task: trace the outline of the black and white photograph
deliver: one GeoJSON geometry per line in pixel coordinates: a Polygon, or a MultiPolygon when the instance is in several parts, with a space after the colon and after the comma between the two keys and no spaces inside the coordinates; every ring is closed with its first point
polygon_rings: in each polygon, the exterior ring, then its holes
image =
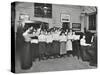
{"type": "Polygon", "coordinates": [[[61,71],[76,70],[91,69],[95,69],[98,67],[97,58],[98,51],[97,44],[98,34],[97,30],[98,24],[97,26],[98,7],[96,6],[84,6],[80,5],[60,4],[49,3],[29,2],[12,2],[11,5],[11,71],[15,73],[28,73],[33,72],[31,73],[38,72],[44,72],[61,71]]]}

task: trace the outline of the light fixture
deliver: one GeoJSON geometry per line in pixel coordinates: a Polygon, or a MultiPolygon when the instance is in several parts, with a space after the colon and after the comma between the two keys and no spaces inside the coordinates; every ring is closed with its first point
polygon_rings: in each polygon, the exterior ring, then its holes
{"type": "Polygon", "coordinates": [[[84,9],[84,7],[81,14],[81,16],[86,16],[87,14],[84,9]]]}

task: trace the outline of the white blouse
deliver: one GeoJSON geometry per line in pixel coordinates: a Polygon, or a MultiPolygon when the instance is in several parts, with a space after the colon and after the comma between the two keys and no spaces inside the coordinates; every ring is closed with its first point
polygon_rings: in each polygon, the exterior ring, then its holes
{"type": "Polygon", "coordinates": [[[52,35],[47,35],[46,38],[46,42],[49,43],[50,41],[50,44],[53,40],[53,39],[52,35]]]}
{"type": "Polygon", "coordinates": [[[44,35],[39,35],[38,38],[40,42],[46,42],[46,36],[44,35]]]}
{"type": "Polygon", "coordinates": [[[71,35],[67,35],[68,39],[68,40],[72,40],[73,38],[74,37],[70,34],[71,35]]]}
{"type": "Polygon", "coordinates": [[[82,38],[80,41],[80,45],[84,46],[88,46],[90,44],[86,44],[86,40],[82,38]]]}
{"type": "Polygon", "coordinates": [[[22,34],[25,39],[26,42],[29,42],[31,40],[30,36],[32,35],[27,33],[30,31],[28,30],[27,30],[22,34]]]}
{"type": "Polygon", "coordinates": [[[32,38],[31,43],[38,43],[38,40],[37,39],[33,39],[32,38]]]}
{"type": "Polygon", "coordinates": [[[66,43],[67,39],[65,35],[61,36],[63,35],[60,36],[60,41],[65,41],[66,43]]]}
{"type": "Polygon", "coordinates": [[[52,33],[53,39],[54,40],[59,40],[60,37],[59,34],[55,33],[53,35],[52,33]]]}
{"type": "Polygon", "coordinates": [[[79,40],[80,36],[81,35],[72,35],[74,41],[75,40],[79,40]]]}

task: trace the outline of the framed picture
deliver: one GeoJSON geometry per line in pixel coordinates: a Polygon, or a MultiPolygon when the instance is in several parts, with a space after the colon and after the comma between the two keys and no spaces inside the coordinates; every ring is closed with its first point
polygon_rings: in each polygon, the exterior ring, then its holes
{"type": "Polygon", "coordinates": [[[81,29],[81,24],[79,23],[72,23],[72,30],[76,31],[80,31],[81,29]]]}
{"type": "Polygon", "coordinates": [[[52,18],[52,4],[39,3],[34,3],[34,8],[35,12],[34,10],[34,16],[37,17],[48,18],[52,18]]]}
{"type": "Polygon", "coordinates": [[[30,19],[29,15],[25,14],[20,14],[19,16],[19,20],[25,21],[30,20],[30,19]]]}
{"type": "Polygon", "coordinates": [[[64,13],[62,14],[61,15],[61,22],[70,22],[70,15],[64,13]]]}

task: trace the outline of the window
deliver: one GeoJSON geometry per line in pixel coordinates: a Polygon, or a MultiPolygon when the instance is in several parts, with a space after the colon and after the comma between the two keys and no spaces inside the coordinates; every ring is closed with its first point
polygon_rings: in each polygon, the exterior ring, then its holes
{"type": "Polygon", "coordinates": [[[34,16],[37,17],[48,18],[52,18],[52,4],[48,4],[40,3],[34,3],[34,8],[35,12],[34,10],[34,16]]]}
{"type": "Polygon", "coordinates": [[[97,26],[96,19],[97,21],[96,17],[96,14],[93,14],[89,15],[89,30],[96,30],[96,24],[97,26]]]}

